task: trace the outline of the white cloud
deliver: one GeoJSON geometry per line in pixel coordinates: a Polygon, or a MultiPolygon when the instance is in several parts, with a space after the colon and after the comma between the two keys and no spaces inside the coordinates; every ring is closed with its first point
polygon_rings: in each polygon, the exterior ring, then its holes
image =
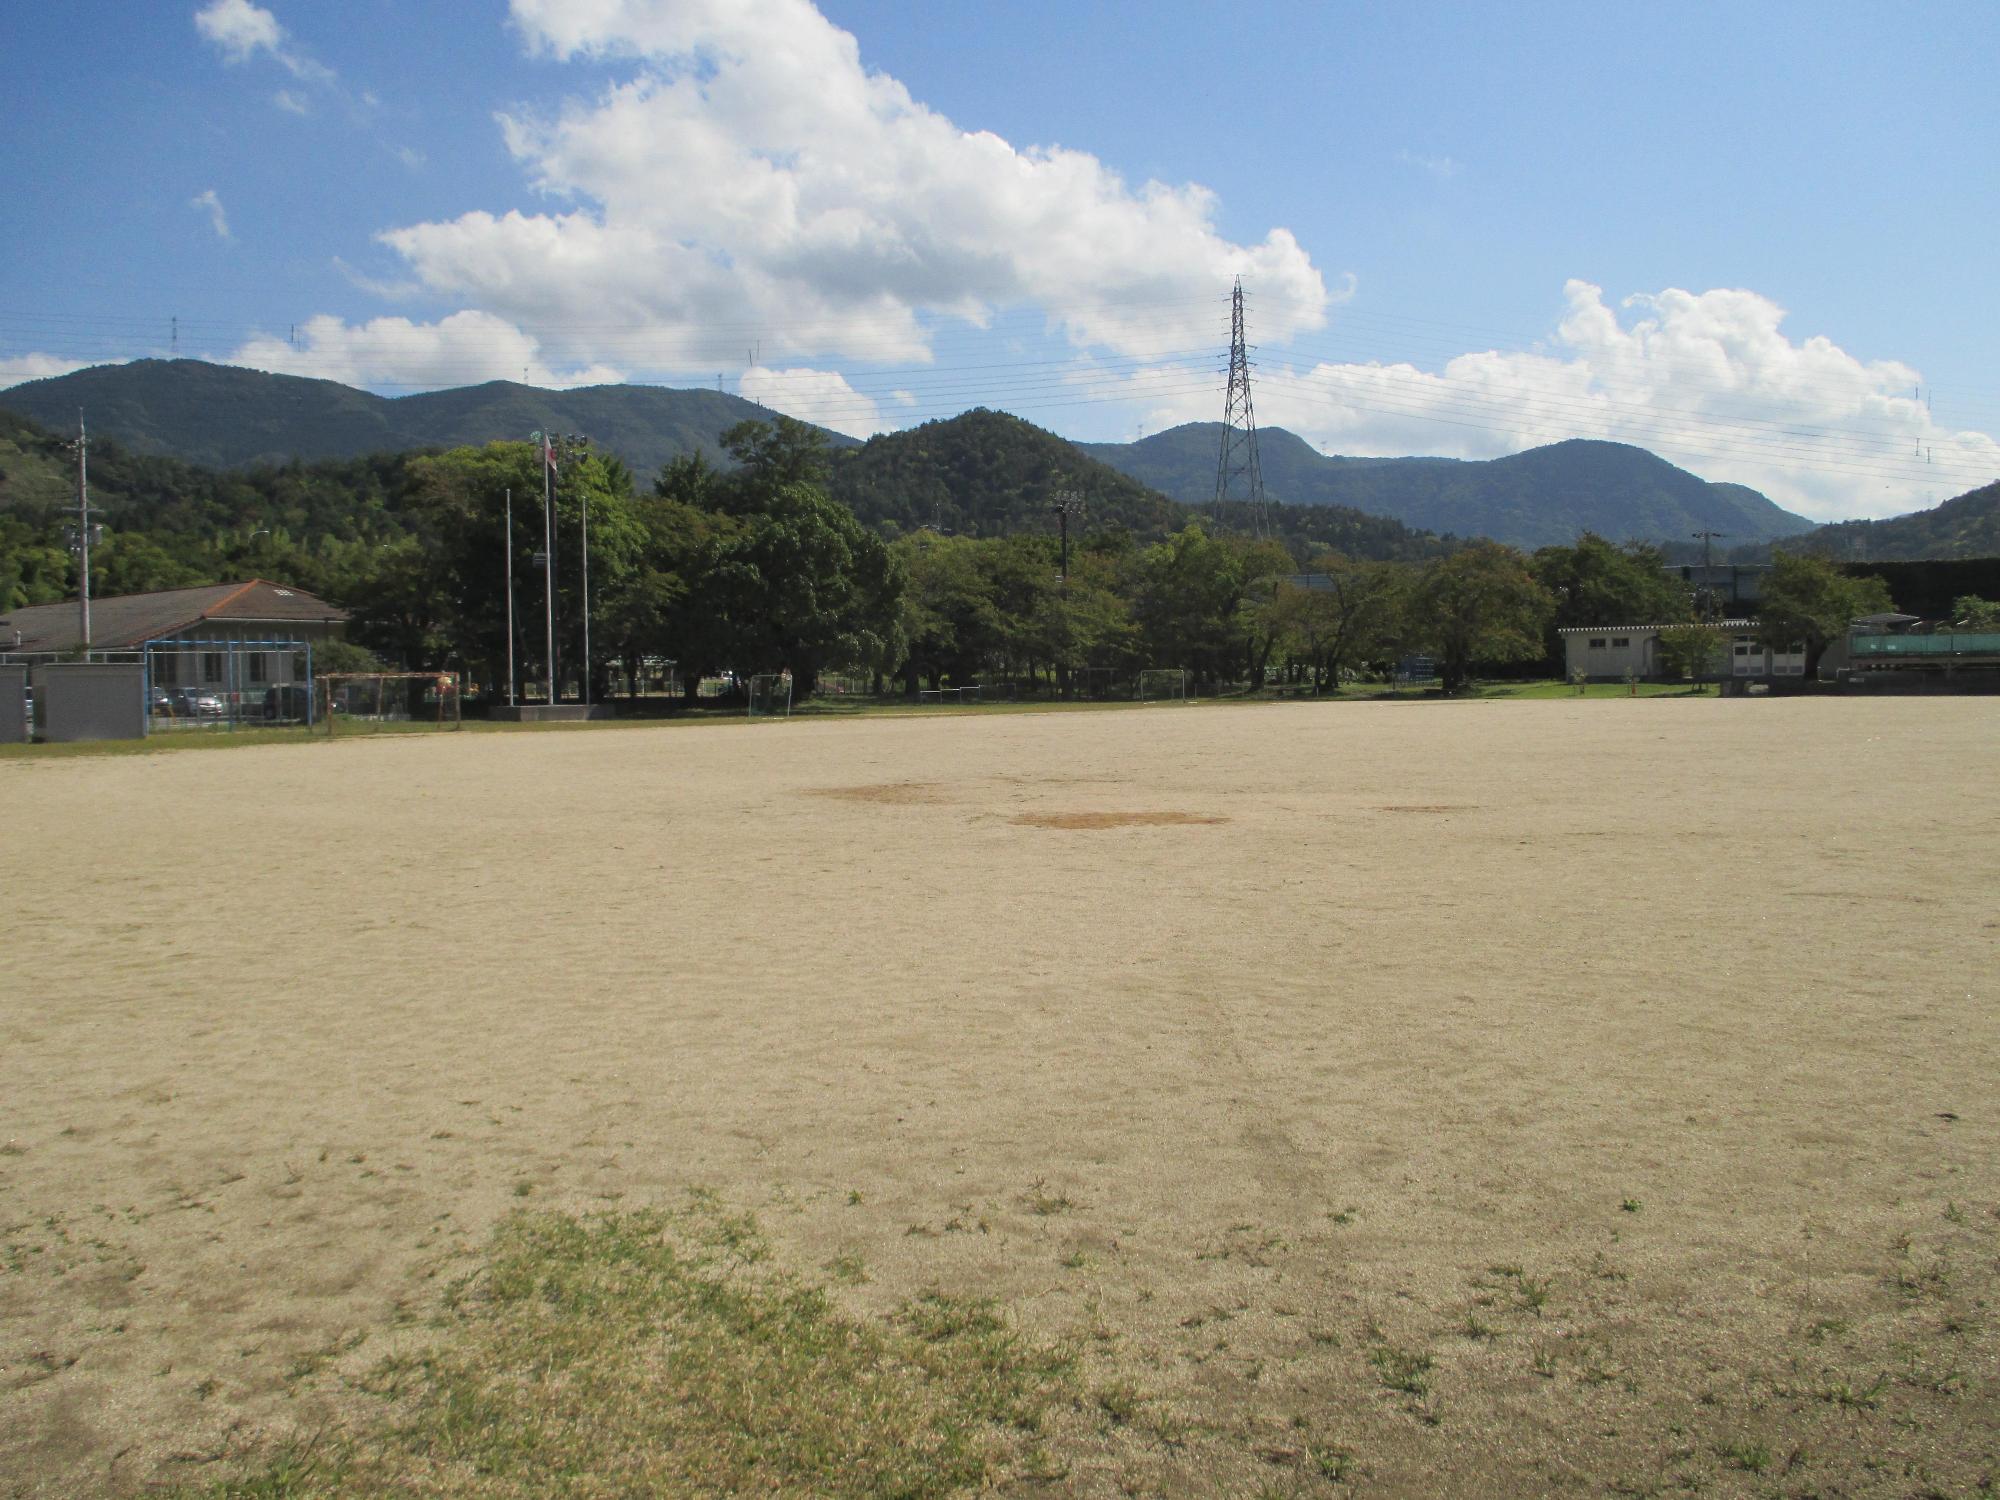
{"type": "Polygon", "coordinates": [[[0,357],[0,390],[31,381],[63,375],[98,364],[125,363],[122,359],[86,361],[41,353],[31,353],[17,356],[0,357]]]}
{"type": "Polygon", "coordinates": [[[607,365],[561,366],[547,362],[537,341],[512,325],[485,312],[463,311],[428,324],[390,316],[352,325],[332,316],[318,316],[299,326],[295,340],[261,334],[235,349],[224,362],[268,371],[326,379],[357,386],[451,387],[507,379],[550,389],[621,382],[625,374],[607,365]]]}
{"type": "Polygon", "coordinates": [[[785,414],[863,439],[887,429],[875,400],[853,388],[842,375],[834,371],[805,368],[772,369],[755,364],[743,372],[739,385],[739,395],[785,414]]]}
{"type": "Polygon", "coordinates": [[[295,91],[282,89],[275,92],[272,97],[272,102],[283,111],[302,116],[311,114],[310,101],[295,91]]]}
{"type": "Polygon", "coordinates": [[[999,309],[1034,305],[1078,345],[1151,352],[1211,339],[1215,308],[1238,274],[1257,291],[1261,327],[1273,338],[1320,327],[1330,298],[1321,275],[1287,230],[1274,227],[1258,243],[1235,244],[1215,229],[1216,198],[1200,185],[1130,184],[1091,154],[1060,148],[1018,148],[989,133],[966,131],[913,99],[897,80],[864,69],[856,42],[803,0],[513,0],[514,23],[532,50],[559,59],[613,59],[629,75],[589,100],[572,100],[553,116],[502,115],[503,137],[537,188],[569,205],[552,211],[503,210],[396,228],[382,237],[429,287],[535,330],[562,355],[663,369],[707,368],[757,338],[781,356],[836,355],[864,361],[923,361],[940,318],[982,324],[999,309]]]}
{"type": "Polygon", "coordinates": [[[194,15],[195,25],[205,38],[222,50],[226,60],[233,63],[244,62],[261,50],[277,52],[283,40],[283,31],[272,12],[245,0],[213,0],[194,15]]]}
{"type": "Polygon", "coordinates": [[[1462,164],[1447,155],[1431,155],[1402,150],[1396,159],[1402,164],[1414,167],[1442,180],[1448,180],[1462,171],[1462,164]]]}
{"type": "MultiPolygon", "coordinates": [[[[194,24],[202,36],[221,51],[226,62],[236,64],[247,62],[261,52],[267,52],[296,78],[317,83],[332,83],[335,73],[292,44],[273,12],[247,0],[213,0],[194,14],[194,24]]],[[[282,108],[295,109],[296,96],[281,94],[274,100],[282,108]]]]}
{"type": "Polygon", "coordinates": [[[212,227],[219,238],[229,242],[233,237],[224,208],[215,189],[210,188],[190,199],[189,206],[206,212],[209,216],[212,227]]]}
{"type": "MultiPolygon", "coordinates": [[[[1287,428],[1333,452],[1362,456],[1425,454],[1484,459],[1576,436],[1642,445],[1705,478],[1747,484],[1813,519],[1832,520],[1909,510],[2000,476],[2000,445],[1985,433],[1945,430],[1912,394],[1920,375],[1897,361],[1862,361],[1821,336],[1795,343],[1782,331],[1783,308],[1746,290],[1668,291],[1626,299],[1622,320],[1595,285],[1574,279],[1565,285],[1565,312],[1544,350],[1468,352],[1432,372],[1407,364],[1269,361],[1258,370],[1253,394],[1260,423],[1287,428]]],[[[1131,381],[1132,396],[1146,404],[1153,427],[1219,417],[1219,392],[1189,390],[1190,368],[1157,367],[1131,381]]]]}

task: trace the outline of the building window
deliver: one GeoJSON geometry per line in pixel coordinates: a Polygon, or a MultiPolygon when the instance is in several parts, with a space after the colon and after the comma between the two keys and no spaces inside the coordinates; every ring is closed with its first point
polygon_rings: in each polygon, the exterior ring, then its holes
{"type": "Polygon", "coordinates": [[[1612,646],[1617,649],[1624,649],[1629,648],[1630,640],[1626,636],[1612,639],[1612,646]]]}
{"type": "Polygon", "coordinates": [[[1588,649],[1598,650],[1604,649],[1606,643],[1604,638],[1589,638],[1588,643],[1588,649]]]}
{"type": "Polygon", "coordinates": [[[178,653],[168,652],[155,652],[152,658],[154,683],[159,686],[172,686],[178,683],[178,653]]]}
{"type": "Polygon", "coordinates": [[[266,661],[265,654],[261,652],[251,652],[246,654],[247,670],[247,680],[253,684],[265,682],[266,678],[266,661]]]}
{"type": "Polygon", "coordinates": [[[224,678],[224,669],[223,654],[216,652],[206,652],[202,654],[203,680],[205,684],[220,684],[224,678]]]}

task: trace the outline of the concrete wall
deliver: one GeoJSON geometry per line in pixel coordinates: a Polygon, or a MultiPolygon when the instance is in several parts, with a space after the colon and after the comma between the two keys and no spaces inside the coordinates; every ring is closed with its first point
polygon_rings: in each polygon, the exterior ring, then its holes
{"type": "Polygon", "coordinates": [[[1657,632],[1628,627],[1580,634],[1563,634],[1566,675],[1572,677],[1580,671],[1593,680],[1622,680],[1630,670],[1643,679],[1656,673],[1655,654],[1657,632]]]}
{"type": "Polygon", "coordinates": [[[17,666],[0,666],[0,744],[25,742],[30,737],[31,727],[26,722],[25,692],[27,680],[27,668],[17,666]]]}
{"type": "Polygon", "coordinates": [[[86,740],[142,738],[146,735],[145,672],[140,664],[60,663],[37,667],[34,674],[42,740],[51,743],[86,740]]]}

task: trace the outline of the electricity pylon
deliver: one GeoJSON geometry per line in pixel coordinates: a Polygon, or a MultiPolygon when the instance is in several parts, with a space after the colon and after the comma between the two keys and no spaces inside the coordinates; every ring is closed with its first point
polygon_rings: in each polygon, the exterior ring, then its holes
{"type": "Polygon", "coordinates": [[[1259,536],[1266,534],[1267,520],[1251,391],[1245,328],[1243,287],[1239,276],[1235,283],[1232,298],[1232,330],[1229,375],[1215,495],[1215,512],[1220,522],[1225,501],[1247,501],[1253,531],[1259,536]]]}

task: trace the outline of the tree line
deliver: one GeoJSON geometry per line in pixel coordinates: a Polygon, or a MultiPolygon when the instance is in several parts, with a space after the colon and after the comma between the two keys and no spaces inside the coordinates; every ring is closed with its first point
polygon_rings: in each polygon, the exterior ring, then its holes
{"type": "MultiPolygon", "coordinates": [[[[1588,536],[1529,554],[1494,542],[1451,543],[1425,559],[1376,560],[1318,546],[1303,532],[1258,538],[1196,518],[1148,538],[1113,518],[1072,537],[1065,569],[1053,525],[975,537],[933,527],[866,526],[836,495],[834,460],[819,430],[783,419],[740,424],[722,437],[733,467],[720,469],[698,454],[672,461],[644,486],[613,456],[585,452],[559,462],[551,484],[557,662],[572,685],[583,656],[583,530],[588,515],[592,696],[637,690],[650,663],[672,659],[686,688],[715,673],[789,672],[801,697],[832,668],[902,691],[1004,679],[1066,694],[1084,669],[1125,675],[1149,665],[1186,668],[1204,687],[1284,681],[1324,691],[1418,653],[1432,657],[1446,691],[1460,691],[1476,673],[1559,662],[1561,627],[1695,623],[1698,603],[1653,547],[1588,536]]],[[[151,524],[119,527],[93,553],[93,591],[104,596],[256,575],[285,580],[350,608],[352,648],[397,666],[455,668],[491,691],[504,691],[509,642],[503,583],[510,565],[516,587],[513,657],[520,686],[543,679],[542,449],[528,442],[219,476],[168,460],[117,456],[130,514],[151,524]],[[150,490],[160,497],[147,511],[129,497],[150,490]]],[[[1820,559],[1781,556],[1767,582],[1763,630],[1818,653],[1854,616],[1890,607],[1880,581],[1848,578],[1820,559]]],[[[60,535],[59,494],[27,504],[17,483],[0,523],[0,608],[70,597],[75,567],[60,535]]],[[[1687,636],[1698,676],[1702,634],[1687,636]]],[[[938,503],[918,496],[911,517],[938,503]]]]}

